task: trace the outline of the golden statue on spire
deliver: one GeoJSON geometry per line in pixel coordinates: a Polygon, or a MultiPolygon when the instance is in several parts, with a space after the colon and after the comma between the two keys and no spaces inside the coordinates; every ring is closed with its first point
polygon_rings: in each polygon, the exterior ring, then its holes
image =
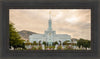
{"type": "Polygon", "coordinates": [[[51,11],[49,11],[49,14],[51,14],[51,11]]]}

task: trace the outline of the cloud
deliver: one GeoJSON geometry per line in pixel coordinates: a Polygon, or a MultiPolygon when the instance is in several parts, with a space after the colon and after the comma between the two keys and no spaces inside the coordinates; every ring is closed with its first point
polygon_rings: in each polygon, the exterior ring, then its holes
{"type": "Polygon", "coordinates": [[[52,23],[53,30],[55,30],[57,34],[67,34],[71,35],[72,38],[84,38],[90,40],[91,38],[91,10],[89,9],[10,9],[10,14],[9,12],[10,18],[9,17],[10,21],[14,23],[15,24],[14,27],[19,31],[23,30],[27,30],[39,33],[44,33],[45,29],[46,31],[48,27],[48,21],[50,18],[49,11],[51,11],[51,15],[52,23]]]}

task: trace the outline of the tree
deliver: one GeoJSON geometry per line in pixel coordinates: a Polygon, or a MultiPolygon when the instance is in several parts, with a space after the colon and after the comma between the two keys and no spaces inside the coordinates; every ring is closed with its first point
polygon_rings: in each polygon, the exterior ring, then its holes
{"type": "Polygon", "coordinates": [[[84,46],[86,49],[90,47],[90,41],[88,40],[84,40],[83,48],[84,46]]]}
{"type": "Polygon", "coordinates": [[[41,45],[41,39],[39,42],[39,45],[41,45]]]}
{"type": "Polygon", "coordinates": [[[84,43],[83,44],[84,40],[85,39],[79,38],[81,39],[77,41],[77,45],[80,49],[81,45],[82,47],[84,43]]]}
{"type": "Polygon", "coordinates": [[[59,39],[60,44],[61,46],[61,41],[59,39]]]}
{"type": "Polygon", "coordinates": [[[10,47],[13,46],[15,48],[13,49],[20,47],[25,48],[24,40],[21,40],[21,38],[17,31],[16,30],[13,25],[15,24],[11,23],[9,25],[9,31],[10,35],[9,39],[10,47]]]}
{"type": "Polygon", "coordinates": [[[46,45],[46,42],[44,40],[42,44],[46,45]]]}
{"type": "Polygon", "coordinates": [[[58,44],[57,40],[56,42],[53,42],[53,46],[54,45],[58,44]]]}
{"type": "Polygon", "coordinates": [[[37,41],[33,41],[33,45],[37,45],[38,43],[35,42],[37,41]]]}
{"type": "Polygon", "coordinates": [[[68,45],[68,42],[70,41],[67,40],[63,42],[63,45],[68,45]]]}
{"type": "Polygon", "coordinates": [[[86,49],[90,47],[91,40],[90,42],[90,40],[86,40],[81,38],[79,41],[78,39],[77,46],[81,47],[80,46],[87,48],[86,49]]]}

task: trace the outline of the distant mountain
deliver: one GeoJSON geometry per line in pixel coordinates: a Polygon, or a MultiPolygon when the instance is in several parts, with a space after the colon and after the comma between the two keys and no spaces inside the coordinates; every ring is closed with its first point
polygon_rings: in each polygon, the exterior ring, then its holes
{"type": "Polygon", "coordinates": [[[22,39],[26,40],[29,40],[29,35],[36,34],[37,34],[37,33],[25,30],[20,31],[18,32],[19,34],[22,38],[22,39]]]}

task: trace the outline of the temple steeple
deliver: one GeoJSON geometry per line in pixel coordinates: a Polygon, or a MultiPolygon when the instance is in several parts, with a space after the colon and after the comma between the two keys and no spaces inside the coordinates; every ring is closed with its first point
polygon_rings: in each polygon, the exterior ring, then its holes
{"type": "Polygon", "coordinates": [[[52,30],[52,24],[51,15],[51,11],[49,11],[49,17],[48,26],[48,30],[52,30]]]}

